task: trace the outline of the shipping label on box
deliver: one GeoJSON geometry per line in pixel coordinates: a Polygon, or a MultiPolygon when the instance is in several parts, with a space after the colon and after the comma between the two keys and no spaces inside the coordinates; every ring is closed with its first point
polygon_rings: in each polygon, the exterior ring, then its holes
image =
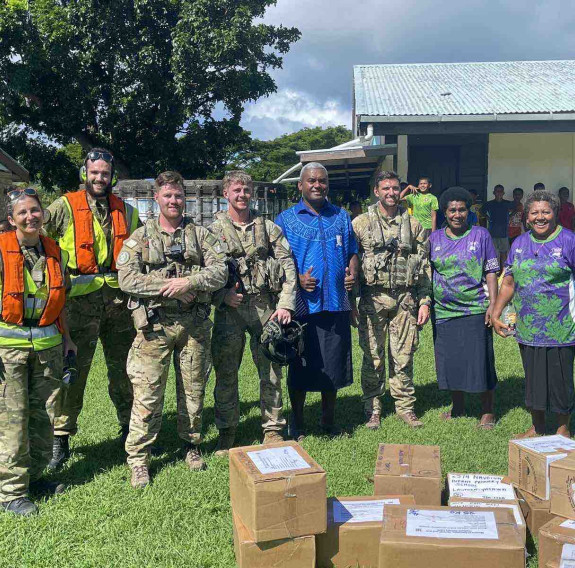
{"type": "Polygon", "coordinates": [[[230,496],[232,508],[250,532],[255,542],[261,542],[316,534],[326,531],[326,473],[295,441],[268,445],[233,448],[230,452],[230,496]]]}
{"type": "Polygon", "coordinates": [[[550,506],[550,513],[575,520],[575,453],[570,453],[564,458],[551,463],[549,476],[551,489],[550,506]]]}
{"type": "Polygon", "coordinates": [[[567,456],[568,452],[575,450],[575,441],[558,435],[528,439],[510,440],[509,445],[509,479],[518,487],[544,500],[550,500],[550,491],[549,468],[551,463],[567,456]]]}
{"type": "Polygon", "coordinates": [[[462,498],[454,497],[449,500],[449,507],[456,507],[483,508],[506,508],[511,510],[513,514],[519,530],[525,543],[526,538],[527,528],[519,502],[516,500],[495,500],[491,501],[483,500],[469,500],[462,498]]]}
{"type": "MultiPolygon", "coordinates": [[[[540,528],[539,533],[538,545],[539,559],[539,566],[545,567],[549,565],[554,566],[560,566],[564,548],[567,544],[566,554],[570,552],[575,545],[575,528],[570,520],[566,521],[560,517],[556,517],[540,528]]],[[[565,565],[569,567],[569,564],[565,565]]]]}
{"type": "Polygon", "coordinates": [[[441,471],[440,448],[435,446],[380,444],[377,457],[374,479],[374,495],[380,495],[401,494],[414,496],[417,505],[441,505],[441,493],[443,484],[441,471]]]}
{"type": "Polygon", "coordinates": [[[390,495],[386,496],[337,497],[328,499],[328,522],[327,533],[316,536],[317,562],[317,568],[347,568],[351,566],[360,566],[364,568],[377,568],[379,553],[379,540],[385,507],[392,505],[416,505],[412,496],[390,495]]]}
{"type": "Polygon", "coordinates": [[[238,568],[294,568],[316,568],[316,549],[314,536],[303,536],[290,539],[284,539],[259,543],[254,542],[248,530],[237,515],[233,514],[233,524],[234,546],[236,561],[238,568]]]}
{"type": "Polygon", "coordinates": [[[443,568],[447,566],[471,568],[485,568],[485,566],[504,566],[508,568],[524,568],[525,552],[523,540],[518,530],[511,511],[503,508],[483,511],[445,507],[411,507],[390,505],[385,508],[384,520],[380,540],[379,568],[410,568],[424,564],[428,568],[443,568]]]}
{"type": "Polygon", "coordinates": [[[503,476],[489,475],[471,473],[469,474],[449,473],[447,478],[450,498],[457,497],[471,499],[496,500],[515,500],[516,496],[512,485],[508,483],[503,483],[503,476]]]}

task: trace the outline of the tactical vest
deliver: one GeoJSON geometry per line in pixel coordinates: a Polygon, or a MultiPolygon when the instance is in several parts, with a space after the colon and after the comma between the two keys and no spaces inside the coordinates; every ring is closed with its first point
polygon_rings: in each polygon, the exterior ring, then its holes
{"type": "Polygon", "coordinates": [[[237,261],[237,270],[247,294],[256,294],[263,291],[277,293],[281,291],[283,282],[285,278],[285,271],[279,262],[269,254],[270,244],[264,217],[252,210],[249,214],[256,219],[251,227],[254,250],[248,255],[244,249],[235,227],[226,211],[219,212],[215,216],[221,229],[220,234],[222,240],[226,246],[228,255],[237,261]]]}
{"type": "Polygon", "coordinates": [[[124,242],[135,229],[138,222],[138,211],[133,207],[129,220],[126,213],[127,208],[123,200],[112,194],[108,196],[112,226],[112,253],[111,264],[108,260],[109,254],[108,243],[102,227],[92,212],[88,203],[86,190],[67,193],[64,197],[64,203],[68,206],[69,220],[66,231],[59,241],[60,247],[68,252],[72,284],[71,296],[78,296],[87,294],[100,288],[105,284],[113,288],[118,288],[116,261],[124,242]]]}
{"type": "Polygon", "coordinates": [[[46,262],[42,282],[36,282],[25,263],[24,257],[15,232],[0,234],[0,250],[2,261],[0,347],[42,350],[61,344],[62,340],[59,317],[65,303],[65,281],[63,273],[66,255],[51,238],[40,236],[40,241],[44,250],[46,262]]]}
{"type": "Polygon", "coordinates": [[[391,238],[385,239],[383,228],[379,217],[378,208],[378,203],[369,206],[367,213],[370,227],[369,244],[365,248],[362,260],[362,270],[363,278],[368,286],[379,285],[390,289],[410,287],[416,284],[422,260],[418,254],[413,252],[414,246],[409,213],[400,208],[400,222],[399,237],[394,245],[391,238]]]}
{"type": "MultiPolygon", "coordinates": [[[[194,272],[199,272],[202,267],[203,256],[197,235],[195,223],[184,221],[184,236],[181,249],[176,256],[166,249],[157,221],[149,218],[144,225],[144,246],[142,250],[141,258],[147,273],[159,271],[164,273],[165,278],[190,276],[194,272]]],[[[200,291],[195,293],[197,303],[210,303],[212,295],[208,292],[200,291]]],[[[167,299],[161,303],[168,305],[178,305],[177,301],[167,299]]]]}

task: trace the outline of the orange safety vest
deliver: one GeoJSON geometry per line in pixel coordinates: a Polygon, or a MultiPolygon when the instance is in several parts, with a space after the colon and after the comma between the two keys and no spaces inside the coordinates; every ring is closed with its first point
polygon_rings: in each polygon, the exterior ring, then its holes
{"type": "MultiPolygon", "coordinates": [[[[68,193],[64,196],[70,204],[73,214],[75,252],[78,272],[82,274],[96,274],[102,271],[102,267],[98,266],[94,250],[94,238],[93,215],[88,203],[86,190],[68,193]]],[[[124,242],[129,237],[129,230],[126,215],[126,210],[124,201],[111,193],[108,197],[113,230],[113,251],[111,271],[116,272],[116,261],[124,242]]]]}
{"type": "MultiPolygon", "coordinates": [[[[15,230],[0,235],[0,251],[2,258],[2,306],[1,317],[4,322],[19,325],[23,325],[25,308],[24,257],[15,230]]],[[[55,322],[60,326],[58,319],[65,303],[65,282],[61,267],[61,250],[55,241],[47,237],[39,236],[46,256],[46,268],[48,275],[48,298],[37,327],[50,326],[55,322]]]]}

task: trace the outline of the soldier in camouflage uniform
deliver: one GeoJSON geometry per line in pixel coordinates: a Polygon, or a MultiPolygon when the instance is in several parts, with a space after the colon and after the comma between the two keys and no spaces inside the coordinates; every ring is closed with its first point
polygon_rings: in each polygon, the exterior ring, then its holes
{"type": "Polygon", "coordinates": [[[211,368],[210,345],[210,329],[211,293],[223,287],[228,275],[223,251],[216,238],[206,229],[183,217],[185,197],[182,177],[176,172],[163,172],[155,181],[155,199],[160,209],[159,219],[150,219],[125,242],[118,259],[120,287],[129,295],[137,334],[128,357],[127,370],[134,390],[134,399],[126,448],[129,465],[132,471],[131,483],[134,488],[144,488],[149,482],[148,462],[151,448],[160,430],[166,384],[172,355],[175,367],[179,437],[184,441],[185,461],[192,470],[204,469],[205,465],[197,448],[202,438],[202,416],[205,387],[211,368]]]}
{"type": "Polygon", "coordinates": [[[115,178],[113,157],[107,150],[96,148],[87,155],[81,175],[87,189],[64,195],[50,205],[45,226],[48,234],[59,242],[60,247],[68,253],[72,288],[67,300],[66,309],[71,335],[78,348],[78,379],[64,391],[61,409],[55,420],[53,456],[48,468],[56,470],[69,458],[69,436],[77,433],[77,421],[82,409],[85,389],[98,339],[101,341],[107,368],[109,395],[116,409],[122,440],[127,435],[132,403],[132,391],[125,367],[126,358],[135,334],[129,311],[126,307],[126,297],[118,287],[116,261],[123,242],[140,224],[137,210],[111,193],[115,178]]]}
{"type": "Polygon", "coordinates": [[[276,319],[281,323],[289,323],[294,310],[297,277],[290,246],[278,226],[249,209],[253,185],[251,177],[240,171],[227,173],[223,183],[224,196],[228,201],[228,211],[219,212],[210,229],[220,240],[228,253],[233,270],[231,286],[213,296],[216,307],[212,351],[216,376],[215,397],[215,419],[219,434],[216,455],[225,455],[233,445],[239,418],[238,373],[245,345],[245,333],[249,332],[252,357],[258,371],[260,383],[260,401],[264,444],[283,440],[281,432],[286,424],[282,414],[281,367],[265,358],[259,340],[263,326],[270,319],[276,319]]]}
{"type": "Polygon", "coordinates": [[[380,172],[377,177],[374,192],[378,200],[376,204],[370,206],[367,212],[354,219],[353,228],[359,245],[361,262],[359,312],[355,314],[359,321],[359,343],[363,353],[361,380],[368,429],[379,429],[382,405],[381,399],[385,391],[385,352],[388,351],[389,383],[397,415],[412,427],[419,427],[423,425],[414,412],[415,394],[413,383],[413,357],[418,345],[418,327],[428,322],[431,290],[431,276],[428,260],[428,245],[422,225],[399,206],[400,185],[398,176],[393,172],[380,172]]]}

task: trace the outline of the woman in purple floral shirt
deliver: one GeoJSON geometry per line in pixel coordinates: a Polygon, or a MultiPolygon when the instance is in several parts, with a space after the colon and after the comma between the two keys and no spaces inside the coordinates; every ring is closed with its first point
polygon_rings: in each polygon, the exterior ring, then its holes
{"type": "Polygon", "coordinates": [[[548,191],[535,191],[526,199],[525,210],[529,231],[517,237],[512,246],[505,267],[505,273],[498,300],[493,312],[494,328],[499,335],[506,336],[510,328],[499,319],[504,306],[512,299],[517,314],[516,333],[525,373],[525,400],[532,417],[532,426],[518,437],[532,437],[545,434],[545,411],[551,411],[557,415],[558,426],[557,434],[570,436],[569,422],[574,402],[573,372],[575,353],[575,233],[564,229],[558,223],[559,199],[548,191]]]}
{"type": "Polygon", "coordinates": [[[494,391],[497,381],[495,369],[491,323],[491,313],[497,293],[497,273],[499,269],[497,254],[491,237],[485,228],[468,224],[472,197],[463,187],[451,187],[441,195],[440,208],[445,215],[447,226],[432,233],[430,237],[430,258],[433,274],[433,292],[432,315],[436,369],[439,389],[451,391],[452,409],[442,416],[446,420],[465,415],[465,393],[481,393],[482,415],[478,427],[491,430],[495,425],[494,402],[494,391]]]}

